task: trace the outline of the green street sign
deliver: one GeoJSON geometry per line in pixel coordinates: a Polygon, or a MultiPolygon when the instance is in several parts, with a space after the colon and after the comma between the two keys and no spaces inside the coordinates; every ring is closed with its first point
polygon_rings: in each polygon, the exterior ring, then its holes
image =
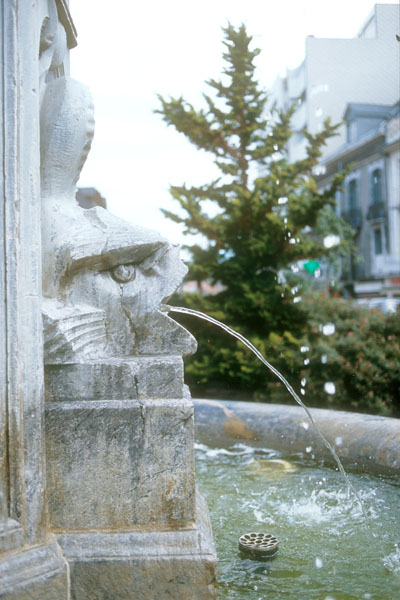
{"type": "Polygon", "coordinates": [[[312,275],[320,268],[320,264],[318,261],[310,260],[304,264],[304,269],[309,273],[312,275]]]}

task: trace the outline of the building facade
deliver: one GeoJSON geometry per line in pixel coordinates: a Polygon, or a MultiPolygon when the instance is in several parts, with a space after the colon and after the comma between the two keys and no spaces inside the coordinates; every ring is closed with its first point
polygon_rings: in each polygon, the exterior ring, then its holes
{"type": "MultiPolygon", "coordinates": [[[[295,132],[289,145],[289,157],[292,162],[304,157],[306,141],[302,132],[305,127],[311,134],[322,130],[324,121],[329,116],[333,124],[341,122],[348,102],[359,103],[392,105],[398,100],[400,85],[400,61],[399,44],[395,36],[399,33],[400,6],[395,4],[376,4],[372,13],[366,20],[357,37],[349,39],[332,39],[309,36],[306,40],[305,59],[296,69],[288,70],[285,77],[279,77],[275,82],[270,93],[270,106],[276,102],[277,108],[287,108],[294,102],[298,102],[292,123],[295,132]]],[[[346,140],[346,127],[342,124],[337,132],[340,134],[329,140],[325,150],[325,156],[334,153],[346,140]]]]}
{"type": "Polygon", "coordinates": [[[324,188],[335,173],[349,168],[342,191],[338,195],[338,212],[355,230],[359,256],[343,265],[341,278],[343,289],[351,296],[372,306],[379,306],[384,310],[394,310],[400,302],[400,101],[393,106],[350,103],[345,111],[344,118],[347,138],[345,143],[333,153],[326,157],[322,166],[324,174],[319,177],[319,184],[324,188]]]}

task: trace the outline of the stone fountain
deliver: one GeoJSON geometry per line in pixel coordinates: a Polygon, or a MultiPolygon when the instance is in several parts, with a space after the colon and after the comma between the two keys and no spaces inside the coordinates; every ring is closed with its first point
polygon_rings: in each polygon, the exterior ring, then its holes
{"type": "MultiPolygon", "coordinates": [[[[129,598],[206,600],[215,597],[215,553],[206,505],[195,491],[193,461],[193,406],[183,382],[182,356],[195,350],[195,340],[162,309],[186,272],[175,247],[157,233],[124,222],[100,208],[82,210],[74,203],[75,184],[87,154],[93,133],[93,111],[89,91],[68,76],[68,50],[76,46],[76,32],[65,0],[9,0],[0,4],[0,19],[3,42],[0,48],[0,94],[2,134],[0,149],[1,189],[0,216],[0,533],[0,599],[5,600],[120,600],[129,598]]],[[[311,428],[303,427],[304,415],[299,408],[205,401],[197,404],[199,438],[211,444],[253,439],[263,446],[299,450],[310,444],[322,453],[311,428]]],[[[398,474],[400,470],[400,420],[314,410],[323,434],[341,439],[340,457],[363,468],[398,474]]]]}
{"type": "Polygon", "coordinates": [[[190,334],[163,311],[163,305],[180,284],[186,270],[179,258],[179,250],[156,232],[128,224],[99,207],[82,210],[75,201],[76,183],[89,150],[94,128],[93,107],[88,88],[68,76],[68,49],[76,45],[76,32],[65,0],[39,0],[2,9],[3,29],[11,32],[5,43],[9,53],[1,81],[6,86],[15,75],[14,114],[5,103],[4,141],[13,115],[16,120],[15,141],[21,150],[10,165],[5,160],[4,185],[13,173],[16,180],[4,203],[5,273],[0,288],[6,309],[2,322],[7,346],[2,347],[2,369],[7,381],[2,408],[5,419],[1,432],[3,456],[0,549],[1,598],[102,599],[214,599],[216,558],[206,503],[195,490],[193,405],[183,379],[183,356],[194,352],[197,344],[190,334]]]}

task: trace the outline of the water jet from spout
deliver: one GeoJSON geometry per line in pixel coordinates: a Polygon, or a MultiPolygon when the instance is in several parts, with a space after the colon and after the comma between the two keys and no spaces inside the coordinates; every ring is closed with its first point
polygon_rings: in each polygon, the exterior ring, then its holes
{"type": "Polygon", "coordinates": [[[369,527],[369,520],[363,503],[358,493],[352,484],[343,466],[341,461],[334,448],[319,429],[310,411],[297,394],[293,388],[285,378],[274,366],[270,364],[254,345],[246,338],[242,335],[216,319],[199,311],[183,307],[169,306],[165,306],[163,310],[194,316],[209,322],[219,327],[240,341],[257,356],[257,357],[285,386],[288,391],[294,399],[305,411],[315,431],[334,459],[340,472],[345,480],[349,489],[352,491],[360,506],[366,523],[369,527]]]}

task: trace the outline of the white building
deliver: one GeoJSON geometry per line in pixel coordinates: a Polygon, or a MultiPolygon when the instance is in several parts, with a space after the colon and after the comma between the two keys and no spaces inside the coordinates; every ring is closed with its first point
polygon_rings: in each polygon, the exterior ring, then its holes
{"type": "MultiPolygon", "coordinates": [[[[298,101],[298,106],[293,118],[293,125],[295,132],[289,147],[289,159],[293,161],[303,157],[305,149],[305,139],[301,131],[306,127],[311,134],[321,130],[325,119],[329,116],[334,124],[341,122],[348,103],[380,104],[392,106],[399,99],[400,81],[400,46],[395,35],[400,33],[400,6],[393,4],[378,4],[363,25],[357,37],[349,39],[335,39],[308,37],[306,41],[305,59],[298,68],[287,71],[286,76],[277,78],[270,92],[270,105],[275,102],[279,108],[288,108],[293,101],[298,101]]],[[[341,125],[338,136],[330,139],[325,149],[324,156],[332,153],[346,142],[346,126],[341,125]]]]}

